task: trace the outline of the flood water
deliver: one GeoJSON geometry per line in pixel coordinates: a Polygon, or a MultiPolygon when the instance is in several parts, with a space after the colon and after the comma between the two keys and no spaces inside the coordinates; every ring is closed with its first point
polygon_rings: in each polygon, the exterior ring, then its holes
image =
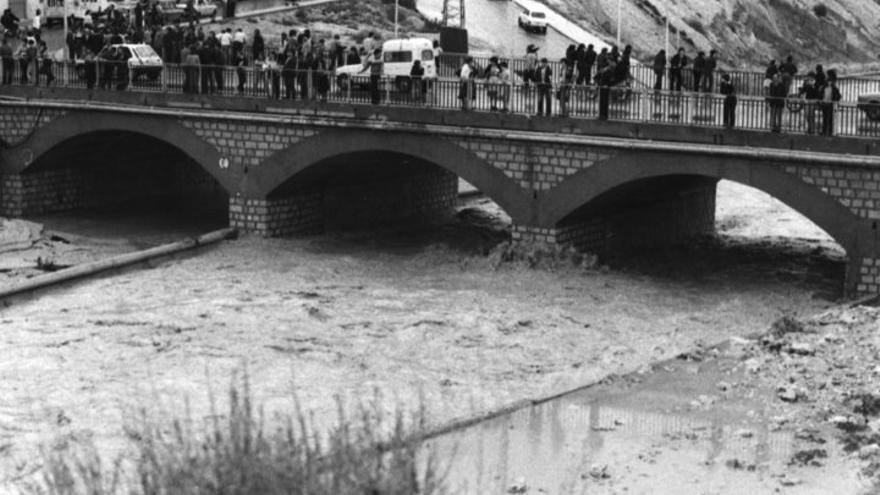
{"type": "Polygon", "coordinates": [[[428,445],[438,459],[450,460],[447,483],[454,493],[481,494],[504,493],[593,494],[610,493],[681,494],[698,493],[741,494],[769,493],[778,488],[788,493],[845,494],[858,492],[857,474],[851,466],[847,467],[830,432],[817,432],[807,435],[793,427],[776,426],[773,390],[735,391],[726,395],[719,391],[718,382],[736,383],[744,372],[735,358],[723,358],[702,363],[675,361],[652,372],[625,377],[513,413],[435,440],[428,445]],[[791,465],[795,453],[820,449],[829,454],[815,465],[791,465]]]}

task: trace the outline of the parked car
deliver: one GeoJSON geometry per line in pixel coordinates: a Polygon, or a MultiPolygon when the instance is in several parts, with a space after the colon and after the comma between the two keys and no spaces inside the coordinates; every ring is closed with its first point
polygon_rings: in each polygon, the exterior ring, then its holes
{"type": "MultiPolygon", "coordinates": [[[[127,61],[130,80],[133,82],[138,80],[141,76],[145,76],[148,80],[153,81],[158,80],[164,67],[164,62],[151,46],[146,44],[134,44],[125,43],[121,44],[115,44],[104,48],[98,55],[99,58],[107,58],[107,53],[111,50],[120,50],[127,61]]],[[[77,60],[77,69],[80,77],[84,78],[84,62],[81,60],[77,60]]]]}
{"type": "Polygon", "coordinates": [[[219,11],[216,3],[199,0],[191,4],[185,3],[177,3],[176,7],[183,10],[184,14],[194,19],[205,18],[209,18],[214,19],[219,11]]]}
{"type": "Polygon", "coordinates": [[[526,10],[520,13],[518,17],[518,24],[521,28],[546,34],[548,25],[546,12],[544,10],[534,9],[526,10]]]}
{"type": "Polygon", "coordinates": [[[869,120],[876,121],[880,121],[880,93],[871,93],[867,94],[859,95],[857,105],[858,108],[864,112],[869,120]]]}
{"type": "MultiPolygon", "coordinates": [[[[410,38],[408,39],[395,39],[384,42],[382,48],[383,71],[382,75],[387,78],[393,78],[395,89],[401,92],[409,92],[411,88],[410,72],[415,60],[420,60],[424,71],[424,79],[436,79],[437,73],[432,41],[425,38],[410,38]]],[[[336,78],[340,88],[346,89],[351,85],[363,88],[369,84],[369,73],[364,71],[362,63],[342,66],[336,69],[336,78]]]]}

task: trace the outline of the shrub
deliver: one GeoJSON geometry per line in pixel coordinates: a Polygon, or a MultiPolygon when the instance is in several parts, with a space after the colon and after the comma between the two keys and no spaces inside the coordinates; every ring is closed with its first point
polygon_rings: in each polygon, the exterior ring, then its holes
{"type": "Polygon", "coordinates": [[[25,492],[58,495],[85,493],[92,495],[129,494],[191,494],[232,493],[242,495],[308,494],[312,495],[379,494],[397,495],[441,493],[443,488],[432,457],[424,464],[418,454],[419,444],[410,440],[413,426],[424,427],[424,410],[410,420],[399,412],[389,419],[376,399],[371,406],[362,405],[351,418],[338,402],[338,426],[327,434],[317,431],[297,404],[294,415],[286,415],[276,429],[267,428],[263,411],[254,410],[247,377],[230,386],[228,416],[222,421],[217,413],[198,423],[189,418],[153,422],[142,412],[142,424],[127,431],[132,448],[126,459],[120,456],[109,473],[92,444],[62,439],[43,452],[42,482],[24,486],[25,492]]]}
{"type": "Polygon", "coordinates": [[[818,17],[823,17],[827,16],[828,12],[827,6],[825,4],[822,3],[814,5],[813,9],[813,13],[818,17]]]}
{"type": "Polygon", "coordinates": [[[305,9],[298,9],[295,13],[295,17],[301,21],[303,21],[307,20],[308,16],[308,15],[305,9]]]}

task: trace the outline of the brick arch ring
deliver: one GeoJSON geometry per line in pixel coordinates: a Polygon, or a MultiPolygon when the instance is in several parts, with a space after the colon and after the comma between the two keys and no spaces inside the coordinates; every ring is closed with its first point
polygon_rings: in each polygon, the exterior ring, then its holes
{"type": "Polygon", "coordinates": [[[97,132],[121,131],[150,137],[171,145],[182,153],[196,162],[231,194],[239,188],[239,184],[231,179],[229,175],[220,170],[218,164],[223,157],[217,149],[173,118],[138,114],[127,114],[104,112],[94,112],[86,117],[81,113],[63,115],[40,127],[24,141],[11,148],[2,150],[2,155],[5,173],[22,173],[39,160],[39,158],[57,146],[83,136],[97,132]],[[25,153],[29,160],[23,158],[25,153]]]}
{"type": "Polygon", "coordinates": [[[810,220],[836,240],[850,254],[860,253],[860,238],[863,243],[872,237],[870,222],[858,216],[833,197],[794,175],[783,171],[784,163],[744,158],[694,155],[685,159],[679,154],[650,151],[621,151],[621,152],[567,178],[548,195],[541,197],[538,206],[538,226],[554,226],[574,211],[606,192],[633,181],[672,175],[691,175],[731,180],[765,192],[784,203],[810,220]]]}
{"type": "Polygon", "coordinates": [[[258,167],[253,167],[249,172],[248,184],[251,196],[266,196],[301,172],[327,159],[342,155],[376,151],[387,152],[408,156],[434,164],[455,174],[473,185],[494,201],[516,222],[527,220],[531,213],[530,196],[501,171],[473,153],[444,138],[416,133],[391,133],[387,131],[359,130],[346,129],[342,130],[329,130],[302,140],[266,158],[258,167]]]}

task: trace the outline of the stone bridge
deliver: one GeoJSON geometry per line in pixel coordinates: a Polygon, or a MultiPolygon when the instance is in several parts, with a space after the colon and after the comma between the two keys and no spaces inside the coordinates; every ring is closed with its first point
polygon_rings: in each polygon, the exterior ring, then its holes
{"type": "Polygon", "coordinates": [[[596,252],[671,244],[714,229],[715,186],[719,179],[728,179],[765,191],[801,213],[837,240],[847,252],[846,289],[851,293],[880,293],[880,255],[877,222],[880,217],[880,151],[874,141],[852,138],[823,138],[640,123],[581,120],[345,104],[320,104],[259,100],[241,101],[203,96],[183,98],[167,94],[106,93],[97,100],[83,101],[82,91],[17,88],[19,99],[0,100],[0,215],[25,216],[86,206],[102,206],[138,197],[162,197],[170,194],[228,205],[229,225],[265,236],[318,231],[330,225],[361,225],[448,208],[456,200],[458,178],[464,178],[498,204],[512,219],[514,239],[565,243],[596,252]]]}

